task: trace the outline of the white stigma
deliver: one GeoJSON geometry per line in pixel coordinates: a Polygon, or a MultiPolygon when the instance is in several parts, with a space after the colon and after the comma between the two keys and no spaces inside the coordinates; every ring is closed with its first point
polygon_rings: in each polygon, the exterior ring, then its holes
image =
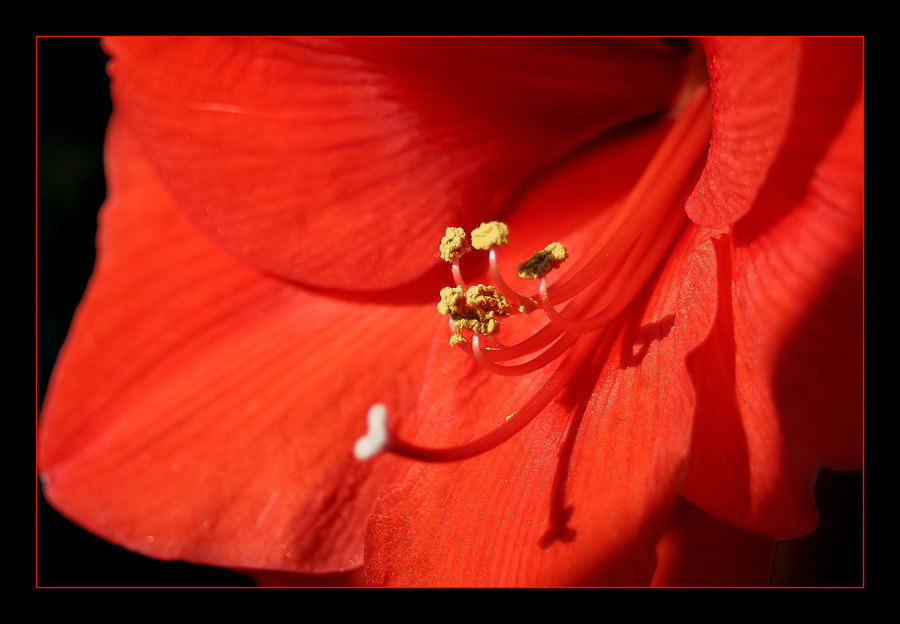
{"type": "Polygon", "coordinates": [[[385,405],[379,403],[373,405],[370,409],[367,416],[368,426],[368,430],[366,434],[357,440],[354,446],[354,454],[357,459],[362,460],[368,459],[383,450],[388,440],[388,436],[386,424],[387,416],[387,410],[385,405]]]}

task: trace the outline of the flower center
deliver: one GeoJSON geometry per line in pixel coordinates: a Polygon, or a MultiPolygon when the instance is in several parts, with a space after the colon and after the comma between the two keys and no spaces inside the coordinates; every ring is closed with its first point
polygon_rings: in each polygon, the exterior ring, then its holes
{"type": "Polygon", "coordinates": [[[568,382],[596,344],[596,335],[627,307],[664,260],[687,220],[681,203],[708,149],[711,130],[711,116],[708,86],[697,87],[642,174],[585,255],[583,260],[560,280],[550,283],[548,275],[570,257],[560,242],[552,242],[516,267],[520,277],[538,282],[533,293],[520,293],[511,287],[498,268],[498,249],[508,243],[509,229],[499,221],[482,224],[467,236],[463,228],[448,228],[439,248],[443,259],[450,263],[456,286],[442,289],[438,311],[448,317],[451,347],[464,349],[482,366],[494,374],[506,376],[525,375],[537,371],[566,356],[546,382],[525,405],[493,430],[462,445],[440,448],[427,447],[399,438],[387,425],[387,409],[379,403],[369,411],[369,432],[357,442],[353,452],[361,460],[383,451],[421,461],[438,462],[456,461],[482,454],[508,440],[538,416],[568,382]],[[543,313],[547,322],[537,331],[515,344],[504,344],[497,336],[501,324],[515,322],[515,315],[543,313]],[[475,250],[489,252],[491,284],[467,285],[458,262],[463,255],[475,250]]]}

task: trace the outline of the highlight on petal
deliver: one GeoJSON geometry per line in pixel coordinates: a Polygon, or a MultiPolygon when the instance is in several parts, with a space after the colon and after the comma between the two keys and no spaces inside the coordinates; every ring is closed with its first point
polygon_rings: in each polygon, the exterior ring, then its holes
{"type": "Polygon", "coordinates": [[[421,275],[438,262],[432,248],[450,222],[471,228],[504,210],[524,181],[581,143],[618,124],[667,109],[681,87],[686,54],[653,40],[597,38],[356,38],[343,39],[179,38],[108,39],[114,104],[177,203],[201,230],[223,247],[262,270],[300,283],[332,288],[368,290],[397,286],[421,275]]]}
{"type": "Polygon", "coordinates": [[[148,556],[243,569],[259,568],[310,573],[336,572],[361,566],[363,528],[385,477],[382,465],[358,462],[351,454],[352,441],[363,433],[365,411],[378,400],[401,412],[410,409],[419,387],[425,349],[433,328],[433,306],[367,304],[305,291],[246,267],[195,231],[180,213],[126,128],[114,118],[108,139],[109,198],[101,214],[98,265],[53,375],[39,423],[38,463],[47,500],[73,521],[105,539],[148,556]],[[408,325],[399,342],[391,331],[371,331],[381,323],[387,328],[397,323],[398,306],[408,325]]]}

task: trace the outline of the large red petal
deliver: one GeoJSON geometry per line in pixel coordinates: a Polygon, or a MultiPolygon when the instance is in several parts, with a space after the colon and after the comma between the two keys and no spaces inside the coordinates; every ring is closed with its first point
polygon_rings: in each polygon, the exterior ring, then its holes
{"type": "Polygon", "coordinates": [[[107,540],[153,557],[184,560],[227,567],[313,572],[341,571],[361,564],[363,528],[385,476],[352,458],[352,442],[365,431],[365,413],[373,401],[388,401],[396,410],[410,409],[417,397],[427,345],[434,327],[434,303],[414,304],[415,292],[402,304],[361,303],[311,292],[259,273],[236,260],[193,229],[163,187],[126,128],[114,118],[106,148],[111,191],[101,216],[98,265],[56,368],[40,420],[39,467],[47,499],[67,517],[107,540]]]}
{"type": "Polygon", "coordinates": [[[405,283],[435,265],[435,248],[447,225],[473,227],[503,210],[522,181],[593,135],[619,123],[666,108],[681,85],[684,55],[656,41],[562,38],[354,38],[336,40],[252,38],[127,38],[108,40],[114,103],[177,202],[213,240],[261,269],[301,283],[352,289],[378,289],[405,283]]]}
{"type": "MultiPolygon", "coordinates": [[[[573,379],[537,419],[500,447],[470,460],[447,465],[399,464],[394,484],[380,500],[367,535],[366,566],[370,583],[393,585],[537,586],[554,585],[642,585],[650,582],[655,566],[655,547],[672,511],[690,442],[693,389],[683,362],[686,354],[704,338],[714,315],[715,298],[712,245],[699,239],[698,229],[689,227],[657,281],[602,336],[584,337],[591,351],[573,379]],[[699,285],[712,274],[706,289],[699,285]]],[[[442,327],[433,345],[419,412],[414,419],[397,418],[400,434],[437,447],[462,442],[503,422],[504,416],[524,406],[557,367],[549,367],[524,378],[501,378],[487,374],[462,353],[447,347],[447,329],[442,327]]],[[[524,221],[553,239],[558,211],[581,215],[581,236],[591,237],[590,219],[604,206],[597,179],[619,177],[625,188],[634,181],[634,157],[617,145],[587,162],[580,178],[561,172],[526,198],[526,205],[509,220],[512,242],[524,221]],[[567,211],[552,210],[562,204],[567,211]]]]}
{"type": "Polygon", "coordinates": [[[713,129],[706,168],[686,208],[689,216],[700,225],[716,229],[724,228],[745,214],[750,208],[774,161],[792,119],[790,115],[802,56],[802,40],[782,37],[765,38],[724,37],[705,40],[705,49],[712,92],[713,112],[713,129]]]}
{"type": "Polygon", "coordinates": [[[721,283],[719,315],[709,341],[691,356],[690,365],[700,394],[694,444],[683,494],[703,509],[738,526],[779,537],[792,537],[812,531],[817,521],[811,486],[819,466],[847,469],[862,466],[862,310],[863,282],[862,249],[864,194],[863,130],[864,126],[861,40],[817,40],[804,58],[805,78],[799,85],[793,124],[751,211],[716,246],[721,283]]]}

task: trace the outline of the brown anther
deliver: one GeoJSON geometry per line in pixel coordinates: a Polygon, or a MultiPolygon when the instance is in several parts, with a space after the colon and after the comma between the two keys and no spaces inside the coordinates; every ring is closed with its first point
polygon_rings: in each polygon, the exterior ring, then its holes
{"type": "Polygon", "coordinates": [[[534,252],[531,258],[518,265],[517,269],[518,275],[524,279],[538,279],[542,277],[552,270],[558,267],[568,256],[567,252],[564,246],[557,242],[553,242],[544,248],[544,250],[534,252]]]}

